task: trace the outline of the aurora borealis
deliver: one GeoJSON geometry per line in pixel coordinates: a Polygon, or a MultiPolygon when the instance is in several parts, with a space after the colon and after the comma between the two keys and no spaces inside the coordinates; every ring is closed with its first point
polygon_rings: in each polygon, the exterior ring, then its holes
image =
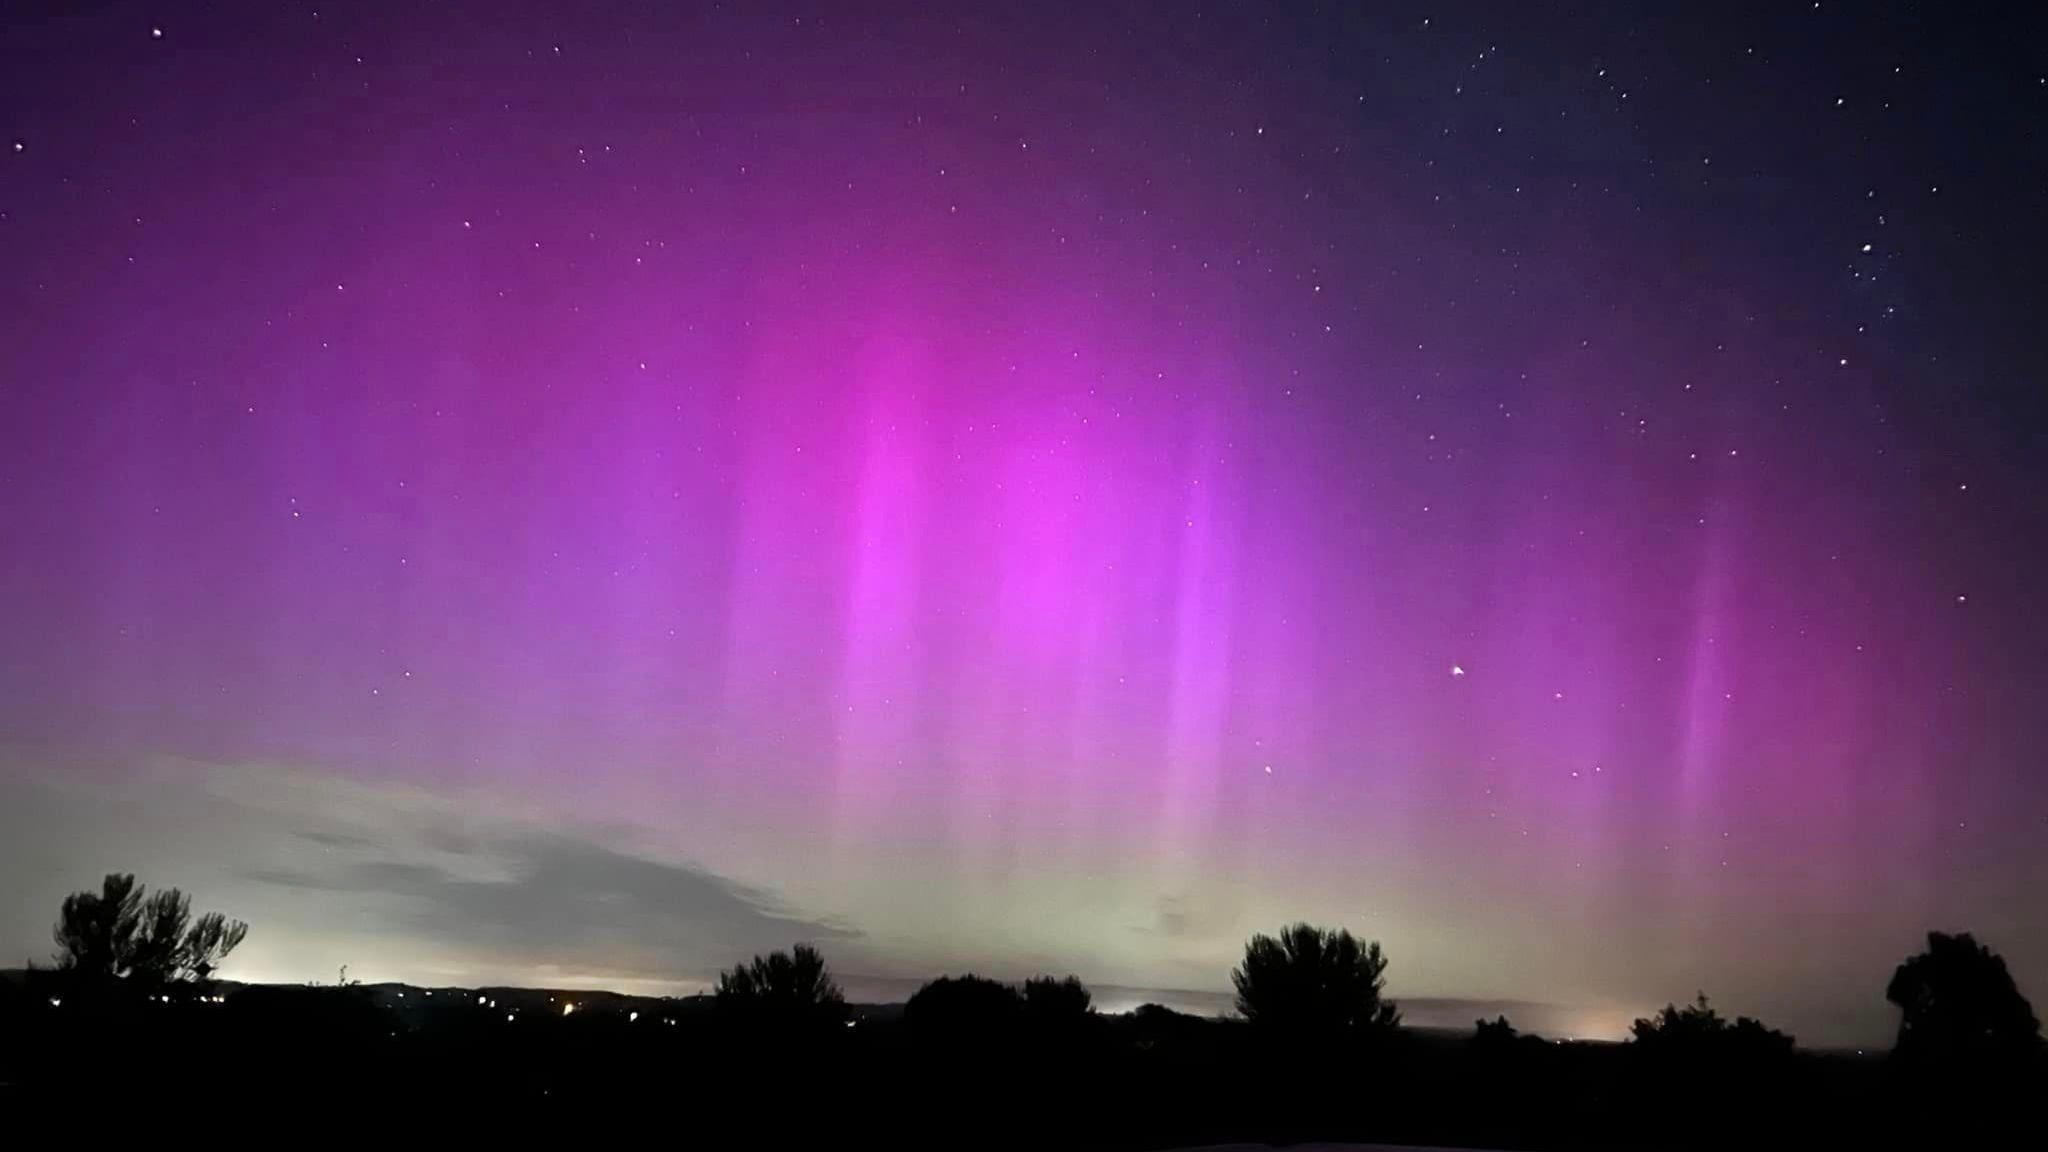
{"type": "Polygon", "coordinates": [[[1819,1043],[1884,1042],[1883,976],[1932,928],[1975,930],[2037,991],[2048,981],[2041,551],[2043,121],[2048,92],[2026,30],[1902,8],[1731,6],[1693,17],[1477,6],[1089,5],[1070,12],[857,4],[378,6],[328,3],[48,6],[8,19],[0,62],[0,732],[0,950],[39,959],[61,894],[122,867],[253,922],[230,976],[585,983],[688,989],[750,950],[815,938],[855,986],[954,971],[1073,971],[1100,985],[1218,992],[1247,934],[1308,917],[1384,941],[1395,996],[1540,1001],[1594,1035],[1699,988],[1819,1043]]]}

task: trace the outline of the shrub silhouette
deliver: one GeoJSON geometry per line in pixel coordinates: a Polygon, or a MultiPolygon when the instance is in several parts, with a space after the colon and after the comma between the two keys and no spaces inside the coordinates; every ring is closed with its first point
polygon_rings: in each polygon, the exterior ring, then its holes
{"type": "Polygon", "coordinates": [[[1257,934],[1247,943],[1243,963],[1231,973],[1239,1013],[1254,1025],[1292,1031],[1336,1032],[1366,1029],[1388,1029],[1400,1022],[1396,1004],[1383,996],[1386,959],[1377,941],[1362,947],[1347,930],[1326,930],[1302,922],[1283,929],[1278,937],[1257,934]]]}
{"type": "Polygon", "coordinates": [[[789,952],[772,952],[721,974],[714,995],[715,1006],[723,1013],[752,1023],[785,1027],[814,1027],[842,1022],[848,1013],[843,994],[830,974],[820,953],[810,945],[798,944],[789,952]]]}
{"type": "Polygon", "coordinates": [[[132,874],[113,873],[105,876],[100,892],[78,892],[65,899],[52,933],[58,948],[56,966],[77,984],[105,989],[120,980],[138,989],[151,991],[173,983],[204,985],[247,934],[248,924],[211,911],[192,921],[189,898],[174,887],[148,895],[132,874]]]}
{"type": "Polygon", "coordinates": [[[1895,1052],[1901,1060],[1967,1064],[2010,1061],[2037,1055],[2041,1045],[2040,1024],[2026,998],[2020,993],[2002,958],[1967,933],[1952,935],[1930,931],[1927,950],[1900,963],[1889,983],[1885,997],[1903,1012],[1895,1052]]]}

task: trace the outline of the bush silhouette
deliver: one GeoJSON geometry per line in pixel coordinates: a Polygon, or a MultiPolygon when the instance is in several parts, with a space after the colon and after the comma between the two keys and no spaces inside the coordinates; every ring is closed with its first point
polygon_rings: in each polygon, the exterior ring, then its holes
{"type": "Polygon", "coordinates": [[[810,945],[798,944],[789,952],[772,952],[721,974],[714,994],[715,1006],[724,1014],[756,1024],[786,1027],[813,1027],[840,1023],[848,1014],[843,994],[830,974],[820,953],[810,945]]]}
{"type": "Polygon", "coordinates": [[[1930,931],[1927,950],[1900,963],[1889,983],[1885,997],[1903,1012],[1895,1052],[1901,1060],[1968,1064],[2011,1061],[2037,1055],[2041,1045],[2040,1024],[2026,998],[2020,993],[2002,958],[1967,933],[1952,935],[1930,931]]]}
{"type": "Polygon", "coordinates": [[[1247,943],[1243,963],[1231,973],[1239,1013],[1254,1025],[1291,1031],[1328,1032],[1391,1028],[1400,1021],[1396,1004],[1383,996],[1386,959],[1377,941],[1362,947],[1347,930],[1326,930],[1301,922],[1283,929],[1278,937],[1257,934],[1247,943]]]}
{"type": "Polygon", "coordinates": [[[245,937],[248,925],[213,912],[192,921],[189,898],[174,887],[148,895],[132,874],[113,873],[105,876],[100,892],[78,892],[65,899],[52,934],[58,947],[56,964],[77,986],[107,988],[122,980],[138,990],[152,991],[170,984],[204,985],[245,937]]]}

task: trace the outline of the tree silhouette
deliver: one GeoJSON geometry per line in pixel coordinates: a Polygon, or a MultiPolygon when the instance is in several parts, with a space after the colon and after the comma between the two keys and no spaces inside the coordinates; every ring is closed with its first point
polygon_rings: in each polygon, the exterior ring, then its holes
{"type": "Polygon", "coordinates": [[[1337,1031],[1390,1028],[1399,1022],[1398,1006],[1383,997],[1386,958],[1376,941],[1362,947],[1347,930],[1326,930],[1301,922],[1284,928],[1278,937],[1257,934],[1247,943],[1243,963],[1231,973],[1239,1013],[1252,1024],[1296,1031],[1337,1031]]]}
{"type": "Polygon", "coordinates": [[[1028,979],[1023,986],[1024,1009],[1035,1024],[1058,1025],[1085,1019],[1092,1014],[1092,995],[1077,976],[1070,975],[1062,979],[1047,975],[1028,979]]]}
{"type": "Polygon", "coordinates": [[[1897,967],[1887,987],[1886,998],[1903,1013],[1895,1051],[1904,1060],[1934,1059],[1952,1064],[2025,1057],[2039,1052],[2041,1044],[2040,1024],[2026,998],[2020,993],[2002,958],[1968,934],[1929,933],[1927,950],[1908,959],[1897,967]]]}
{"type": "Polygon", "coordinates": [[[1210,1022],[1189,1013],[1181,1012],[1155,1002],[1147,1002],[1132,1010],[1129,1015],[1130,1022],[1149,1034],[1156,1034],[1204,1027],[1210,1022]]]}
{"type": "Polygon", "coordinates": [[[720,1011],[756,1022],[791,1027],[826,1025],[843,1021],[847,1012],[843,994],[830,974],[820,953],[808,944],[798,944],[789,952],[773,952],[720,974],[713,1001],[720,1011]]]}
{"type": "Polygon", "coordinates": [[[53,930],[59,969],[77,981],[104,986],[118,980],[131,981],[138,987],[154,989],[170,983],[203,983],[213,976],[222,960],[240,944],[247,932],[248,924],[209,912],[192,922],[189,898],[174,887],[148,895],[132,874],[107,874],[99,892],[84,891],[66,897],[53,930]]]}
{"type": "Polygon", "coordinates": [[[1480,1019],[1476,1021],[1474,1039],[1475,1043],[1489,1047],[1510,1044],[1521,1038],[1519,1033],[1504,1014],[1493,1020],[1480,1019]]]}
{"type": "Polygon", "coordinates": [[[111,979],[125,974],[132,963],[135,937],[140,927],[142,894],[131,874],[108,874],[99,893],[84,891],[65,897],[53,934],[58,948],[57,967],[85,980],[111,979]]]}
{"type": "Polygon", "coordinates": [[[1711,1007],[1708,997],[1700,992],[1693,1003],[1682,1009],[1669,1004],[1655,1016],[1635,1019],[1630,1030],[1641,1051],[1696,1056],[1758,1057],[1791,1052],[1794,1042],[1793,1036],[1767,1027],[1754,1018],[1742,1016],[1731,1023],[1711,1007]]]}
{"type": "Polygon", "coordinates": [[[994,1037],[1013,1029],[1022,1016],[1024,998],[1014,986],[972,974],[955,977],[940,977],[921,986],[905,1004],[904,1019],[907,1025],[925,1034],[955,1037],[994,1037]]]}

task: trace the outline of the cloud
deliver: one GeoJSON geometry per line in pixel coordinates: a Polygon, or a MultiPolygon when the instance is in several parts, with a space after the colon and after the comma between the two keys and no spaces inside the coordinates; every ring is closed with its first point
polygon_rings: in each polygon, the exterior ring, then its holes
{"type": "Polygon", "coordinates": [[[548,966],[601,967],[653,977],[693,976],[743,955],[805,941],[844,940],[858,935],[843,925],[796,915],[768,894],[691,865],[651,859],[564,834],[513,833],[487,842],[465,837],[465,847],[489,869],[482,874],[462,874],[432,862],[376,857],[314,871],[270,868],[244,873],[264,883],[322,893],[344,892],[398,899],[394,910],[409,934],[466,950],[478,950],[548,966]]]}
{"type": "Polygon", "coordinates": [[[363,837],[333,832],[301,829],[294,834],[301,839],[330,848],[353,849],[371,847],[373,842],[363,837]]]}
{"type": "Polygon", "coordinates": [[[1138,928],[1139,932],[1150,932],[1170,938],[1184,937],[1190,934],[1194,927],[1194,916],[1185,899],[1175,895],[1162,895],[1156,902],[1156,920],[1154,926],[1138,928]]]}

